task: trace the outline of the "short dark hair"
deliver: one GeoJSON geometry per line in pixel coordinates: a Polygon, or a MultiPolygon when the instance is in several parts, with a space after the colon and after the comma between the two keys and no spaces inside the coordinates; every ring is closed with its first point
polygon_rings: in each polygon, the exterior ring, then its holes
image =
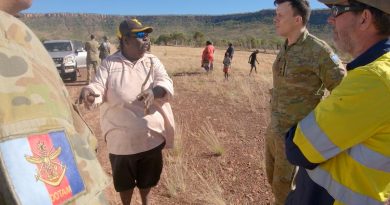
{"type": "Polygon", "coordinates": [[[351,11],[355,13],[359,13],[361,12],[365,9],[368,9],[372,14],[374,18],[374,24],[378,31],[379,36],[380,35],[389,36],[390,34],[390,14],[388,14],[378,9],[355,0],[349,0],[349,4],[352,5],[354,5],[358,7],[360,7],[363,9],[360,11],[351,11]]]}
{"type": "Polygon", "coordinates": [[[91,39],[94,39],[95,37],[92,33],[90,36],[91,39]]]}
{"type": "Polygon", "coordinates": [[[310,17],[311,11],[309,2],[306,0],[275,0],[274,3],[275,6],[281,4],[285,2],[290,2],[294,12],[294,15],[298,15],[302,17],[303,23],[305,26],[308,22],[310,17]]]}

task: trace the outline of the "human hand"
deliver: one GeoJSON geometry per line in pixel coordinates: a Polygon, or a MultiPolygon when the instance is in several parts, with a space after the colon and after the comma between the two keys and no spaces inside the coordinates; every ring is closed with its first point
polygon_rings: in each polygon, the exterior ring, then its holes
{"type": "Polygon", "coordinates": [[[79,104],[83,104],[84,102],[84,105],[87,109],[91,109],[91,107],[95,100],[95,98],[100,96],[99,94],[95,94],[95,93],[92,89],[85,87],[81,90],[78,101],[79,104]]]}
{"type": "Polygon", "coordinates": [[[145,110],[147,111],[151,105],[152,105],[154,100],[154,96],[152,88],[145,90],[142,92],[137,96],[137,100],[142,101],[143,101],[145,106],[145,110]]]}

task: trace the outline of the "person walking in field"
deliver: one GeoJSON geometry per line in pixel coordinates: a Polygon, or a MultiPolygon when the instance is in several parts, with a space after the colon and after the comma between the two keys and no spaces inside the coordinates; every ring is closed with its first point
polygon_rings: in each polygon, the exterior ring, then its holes
{"type": "Polygon", "coordinates": [[[252,52],[250,56],[249,55],[248,63],[250,63],[251,67],[249,75],[251,75],[253,68],[255,71],[256,74],[257,72],[256,61],[258,65],[259,63],[257,59],[257,55],[259,52],[259,50],[254,50],[256,51],[252,52]]]}
{"type": "Polygon", "coordinates": [[[322,101],[300,121],[291,128],[285,137],[287,158],[292,164],[300,166],[296,177],[296,189],[290,192],[286,201],[286,205],[384,205],[390,198],[390,70],[390,0],[318,0],[331,8],[331,15],[328,19],[328,23],[333,27],[333,38],[336,47],[354,58],[347,65],[348,74],[326,99],[322,101]]]}
{"type": "Polygon", "coordinates": [[[92,69],[94,70],[94,74],[96,74],[96,70],[99,65],[99,43],[95,40],[95,36],[92,34],[91,33],[90,38],[91,40],[86,42],[85,47],[85,48],[87,52],[86,63],[87,61],[87,84],[89,84],[91,80],[92,74],[92,69]]]}
{"type": "Polygon", "coordinates": [[[150,27],[144,26],[136,19],[130,19],[120,23],[117,34],[120,45],[119,51],[107,57],[100,66],[95,77],[90,84],[81,89],[80,99],[88,109],[95,106],[100,106],[100,116],[102,132],[107,144],[112,171],[115,190],[119,193],[123,205],[130,205],[134,188],[138,187],[143,205],[150,205],[150,190],[158,184],[163,166],[162,149],[173,147],[174,123],[173,114],[169,102],[174,95],[173,83],[166,71],[164,66],[156,56],[147,52],[150,40],[148,35],[154,30],[150,27]]]}
{"type": "Polygon", "coordinates": [[[285,147],[285,135],[291,127],[305,117],[320,101],[323,97],[326,89],[331,92],[342,80],[346,72],[341,61],[331,48],[325,42],[310,34],[306,27],[310,14],[310,8],[308,0],[277,0],[273,2],[276,6],[276,14],[274,21],[276,33],[286,39],[279,52],[274,62],[272,70],[273,74],[273,87],[271,91],[271,120],[268,127],[265,138],[265,152],[267,180],[271,186],[276,205],[284,204],[287,196],[290,190],[292,178],[294,174],[294,165],[290,164],[286,158],[285,147]]]}
{"type": "Polygon", "coordinates": [[[208,72],[213,70],[213,66],[214,56],[215,49],[211,41],[207,41],[206,43],[206,47],[204,49],[202,53],[202,57],[201,66],[202,67],[208,72]]]}
{"type": "Polygon", "coordinates": [[[225,80],[228,80],[229,76],[229,72],[231,68],[231,57],[230,57],[228,52],[226,52],[224,57],[223,64],[223,69],[225,80]]]}

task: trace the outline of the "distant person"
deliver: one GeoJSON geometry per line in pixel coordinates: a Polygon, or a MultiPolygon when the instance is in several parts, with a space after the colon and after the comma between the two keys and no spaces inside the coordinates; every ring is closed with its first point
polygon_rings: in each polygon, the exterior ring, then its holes
{"type": "Polygon", "coordinates": [[[307,0],[277,0],[273,2],[276,6],[276,14],[274,18],[275,29],[277,34],[286,39],[280,50],[274,62],[272,70],[273,74],[273,87],[271,91],[271,120],[268,126],[265,139],[266,147],[265,151],[267,179],[272,188],[273,193],[276,205],[284,204],[291,187],[292,176],[294,175],[294,166],[287,161],[286,157],[284,136],[291,127],[306,116],[320,101],[324,96],[325,90],[332,91],[342,80],[346,72],[341,61],[328,44],[309,33],[306,26],[309,20],[311,9],[307,0]]]}
{"type": "Polygon", "coordinates": [[[151,41],[149,41],[147,47],[147,53],[151,53],[151,49],[152,45],[151,41]]]}
{"type": "MultiPolygon", "coordinates": [[[[333,38],[336,48],[350,55],[354,59],[347,64],[348,74],[326,99],[322,101],[305,117],[292,127],[285,137],[287,158],[290,162],[299,167],[296,177],[296,188],[288,196],[286,205],[382,205],[390,199],[390,52],[390,0],[319,0],[331,8],[331,16],[327,19],[333,30],[333,38]]],[[[318,60],[318,56],[312,59],[318,60]]]]}
{"type": "Polygon", "coordinates": [[[103,42],[100,44],[99,49],[99,57],[101,61],[102,62],[109,54],[110,56],[111,50],[111,45],[109,41],[108,42],[108,38],[107,36],[103,36],[103,42]]]}
{"type": "Polygon", "coordinates": [[[86,62],[87,64],[87,84],[89,84],[91,80],[92,70],[93,69],[94,70],[94,74],[96,74],[96,71],[99,64],[99,43],[95,40],[95,36],[92,34],[91,33],[90,38],[91,40],[86,42],[85,47],[85,48],[87,52],[86,62]]]}
{"type": "Polygon", "coordinates": [[[224,57],[223,64],[224,65],[223,69],[225,80],[228,80],[229,76],[229,72],[231,67],[231,59],[228,52],[226,52],[224,57]]]}
{"type": "Polygon", "coordinates": [[[257,72],[256,61],[258,65],[259,63],[257,59],[257,55],[259,52],[259,50],[255,50],[254,53],[253,51],[249,57],[248,62],[251,66],[250,72],[249,75],[251,75],[253,68],[255,71],[256,74],[257,72]]]}
{"type": "Polygon", "coordinates": [[[232,43],[230,43],[229,42],[228,47],[226,51],[227,52],[229,57],[230,57],[231,61],[233,58],[234,52],[234,48],[232,43]]]}
{"type": "Polygon", "coordinates": [[[130,205],[134,188],[138,187],[143,205],[150,205],[150,189],[158,184],[163,166],[162,149],[173,147],[174,121],[172,112],[169,102],[174,95],[173,83],[159,59],[155,56],[146,52],[150,41],[148,35],[154,30],[150,27],[143,26],[137,19],[131,19],[120,23],[117,34],[120,45],[119,51],[107,57],[100,66],[95,77],[90,84],[81,90],[80,99],[84,104],[88,108],[100,105],[100,118],[102,131],[106,141],[112,170],[115,190],[119,193],[123,205],[130,205]]]}
{"type": "Polygon", "coordinates": [[[69,94],[56,69],[52,59],[38,38],[25,24],[15,17],[22,10],[29,8],[32,2],[28,0],[0,0],[0,76],[1,80],[0,97],[1,104],[0,109],[0,178],[2,182],[0,190],[0,205],[22,205],[64,204],[70,203],[76,205],[96,204],[100,205],[109,204],[105,198],[104,190],[109,183],[109,179],[100,165],[96,156],[97,140],[80,115],[76,107],[69,98],[69,94]]]}
{"type": "Polygon", "coordinates": [[[214,55],[215,49],[211,41],[206,41],[206,46],[203,51],[202,55],[202,59],[201,66],[202,67],[208,72],[213,70],[213,65],[214,55]]]}

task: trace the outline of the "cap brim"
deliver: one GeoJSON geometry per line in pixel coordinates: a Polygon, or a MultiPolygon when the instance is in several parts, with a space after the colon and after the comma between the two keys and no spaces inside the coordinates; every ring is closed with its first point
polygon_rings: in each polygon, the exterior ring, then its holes
{"type": "Polygon", "coordinates": [[[318,0],[318,1],[323,3],[326,4],[338,4],[346,1],[340,0],[318,0]]]}
{"type": "Polygon", "coordinates": [[[332,6],[330,5],[337,4],[338,4],[344,1],[340,0],[317,0],[322,3],[323,3],[330,8],[332,6]]]}
{"type": "Polygon", "coordinates": [[[135,29],[131,30],[132,33],[139,32],[144,32],[149,33],[153,32],[153,28],[151,27],[143,27],[145,28],[135,29]]]}

